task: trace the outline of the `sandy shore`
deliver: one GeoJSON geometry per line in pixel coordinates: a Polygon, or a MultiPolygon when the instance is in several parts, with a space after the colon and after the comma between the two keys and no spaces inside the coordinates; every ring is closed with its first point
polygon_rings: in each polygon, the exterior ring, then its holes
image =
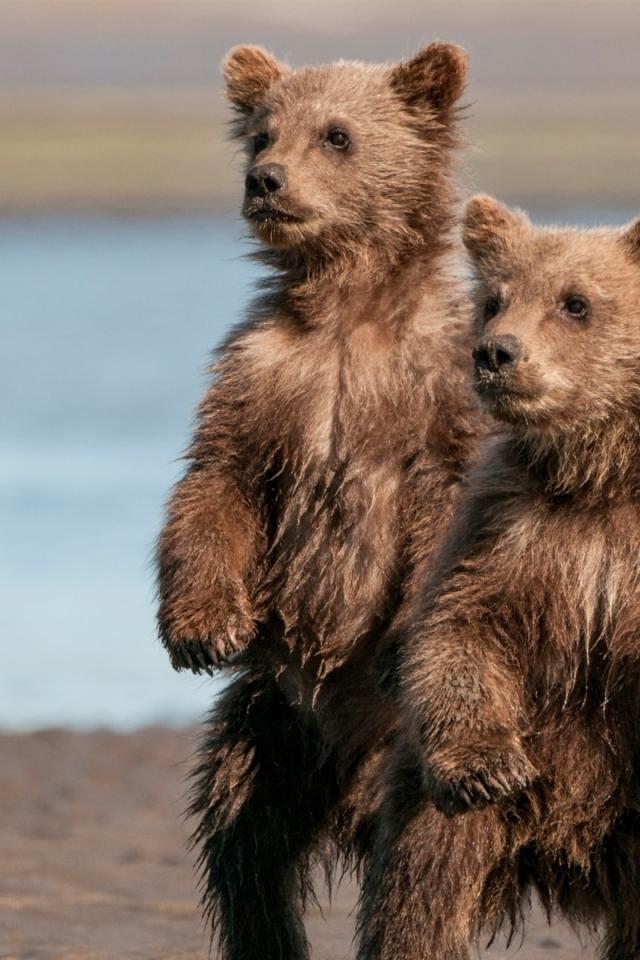
{"type": "MultiPolygon", "coordinates": [[[[192,856],[186,852],[188,829],[180,815],[185,803],[185,781],[195,740],[195,732],[152,728],[125,735],[103,732],[76,734],[60,730],[0,736],[0,957],[4,960],[205,960],[209,955],[208,937],[200,918],[192,856]]],[[[356,886],[345,884],[330,908],[309,911],[308,928],[315,960],[343,960],[352,956],[353,912],[357,895],[356,886]]],[[[561,923],[548,927],[543,917],[536,913],[523,946],[516,944],[507,953],[523,959],[593,957],[592,947],[583,948],[561,923]]],[[[492,958],[508,956],[502,944],[485,953],[492,958]]]]}

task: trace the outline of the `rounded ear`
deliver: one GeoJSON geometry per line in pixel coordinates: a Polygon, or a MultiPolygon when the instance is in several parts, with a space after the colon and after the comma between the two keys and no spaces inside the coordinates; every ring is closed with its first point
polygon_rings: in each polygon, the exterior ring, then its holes
{"type": "Polygon", "coordinates": [[[625,229],[622,234],[621,239],[628,251],[635,260],[640,262],[640,218],[631,224],[631,226],[625,229]]]}
{"type": "Polygon", "coordinates": [[[521,214],[515,214],[492,197],[477,194],[468,201],[462,218],[462,240],[471,257],[476,260],[483,260],[506,250],[508,236],[516,229],[525,226],[528,220],[521,214]]]}
{"type": "Polygon", "coordinates": [[[288,72],[287,68],[280,64],[277,59],[259,46],[239,46],[232,49],[223,61],[222,70],[226,85],[226,97],[242,112],[249,115],[257,107],[273,84],[288,72]]]}
{"type": "Polygon", "coordinates": [[[463,49],[457,45],[435,41],[409,61],[399,63],[392,69],[390,80],[392,87],[407,105],[414,108],[429,103],[437,112],[443,112],[449,109],[461,95],[464,89],[467,73],[467,55],[463,49]]]}

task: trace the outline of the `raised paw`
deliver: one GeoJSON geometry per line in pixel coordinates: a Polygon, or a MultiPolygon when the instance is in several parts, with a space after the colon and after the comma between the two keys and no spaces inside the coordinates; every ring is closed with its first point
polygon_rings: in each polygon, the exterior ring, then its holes
{"type": "Polygon", "coordinates": [[[449,815],[471,809],[482,807],[518,793],[527,787],[536,776],[536,771],[519,747],[510,747],[495,751],[479,750],[473,752],[465,762],[453,764],[443,762],[436,757],[430,765],[428,779],[430,792],[437,807],[449,815]]]}
{"type": "Polygon", "coordinates": [[[222,668],[230,662],[235,655],[242,651],[255,632],[255,626],[253,621],[233,614],[229,616],[221,629],[207,631],[204,636],[174,638],[167,629],[161,630],[162,640],[169,653],[172,665],[177,670],[187,669],[194,673],[206,673],[212,677],[214,671],[222,668]]]}
{"type": "Polygon", "coordinates": [[[213,668],[218,668],[223,665],[221,659],[213,654],[210,645],[198,640],[184,640],[177,644],[173,645],[170,650],[171,665],[177,670],[187,669],[194,673],[206,673],[213,677],[213,668]]]}

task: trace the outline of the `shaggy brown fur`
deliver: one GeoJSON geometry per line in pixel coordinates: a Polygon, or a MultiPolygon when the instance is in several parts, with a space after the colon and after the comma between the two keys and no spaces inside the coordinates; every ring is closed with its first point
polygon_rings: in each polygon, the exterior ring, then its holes
{"type": "Polygon", "coordinates": [[[378,760],[394,729],[395,710],[378,689],[380,639],[447,517],[459,478],[474,450],[480,417],[468,390],[472,336],[451,264],[455,195],[449,178],[453,147],[457,146],[455,103],[464,87],[465,57],[457,47],[435,43],[410,61],[391,68],[350,63],[292,71],[253,46],[234,49],[225,62],[228,95],[236,109],[235,135],[245,144],[248,160],[244,214],[274,271],[248,318],[220,350],[211,387],[201,407],[188,471],[173,493],[158,552],[161,635],[175,666],[197,670],[228,663],[236,675],[213,711],[197,769],[193,813],[201,818],[195,838],[201,847],[205,908],[218,928],[226,960],[297,960],[309,954],[300,913],[310,863],[322,853],[328,838],[356,861],[366,851],[368,823],[379,794],[378,760]]]}
{"type": "Polygon", "coordinates": [[[469,476],[469,484],[418,604],[395,630],[402,651],[401,694],[406,708],[404,736],[364,892],[361,959],[466,958],[470,939],[505,922],[517,925],[535,888],[549,910],[559,909],[578,925],[601,929],[604,955],[613,960],[638,958],[640,949],[640,221],[625,231],[538,230],[489,198],[470,200],[462,234],[475,268],[479,338],[475,351],[475,386],[482,403],[506,428],[469,476]]]}

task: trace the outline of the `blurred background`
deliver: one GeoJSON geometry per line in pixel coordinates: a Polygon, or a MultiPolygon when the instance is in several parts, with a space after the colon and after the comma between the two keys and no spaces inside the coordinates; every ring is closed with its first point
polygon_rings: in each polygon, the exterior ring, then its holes
{"type": "Polygon", "coordinates": [[[342,58],[384,61],[407,57],[435,38],[456,41],[471,53],[466,187],[486,191],[531,210],[537,218],[577,223],[621,223],[640,212],[640,2],[611,0],[124,0],[0,0],[0,292],[3,360],[0,381],[0,728],[22,730],[54,725],[127,729],[154,722],[185,724],[201,715],[216,691],[216,681],[174,674],[155,639],[150,559],[167,491],[177,476],[210,350],[244,309],[254,274],[237,211],[241,195],[240,160],[225,142],[226,107],[220,95],[219,60],[233,43],[261,43],[294,66],[342,58]]]}

